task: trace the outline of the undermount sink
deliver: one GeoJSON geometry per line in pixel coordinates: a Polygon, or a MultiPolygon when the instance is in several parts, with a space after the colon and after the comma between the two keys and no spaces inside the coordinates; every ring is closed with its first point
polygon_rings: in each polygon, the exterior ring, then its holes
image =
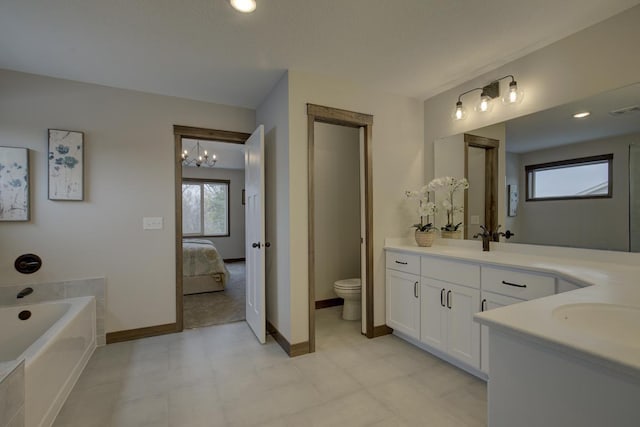
{"type": "Polygon", "coordinates": [[[560,306],[553,310],[552,316],[566,325],[587,334],[615,343],[640,349],[640,309],[638,308],[614,304],[600,303],[579,303],[560,306]]]}

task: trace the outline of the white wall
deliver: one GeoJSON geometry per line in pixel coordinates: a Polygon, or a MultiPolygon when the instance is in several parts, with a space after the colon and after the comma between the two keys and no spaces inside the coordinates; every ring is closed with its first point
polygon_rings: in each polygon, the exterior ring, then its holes
{"type": "Polygon", "coordinates": [[[359,129],[321,123],[316,123],[314,137],[314,185],[315,207],[315,301],[337,298],[333,288],[335,280],[360,277],[360,170],[359,129]]]}
{"type": "Polygon", "coordinates": [[[504,230],[509,230],[516,234],[509,239],[509,243],[517,243],[521,242],[521,234],[519,225],[522,205],[524,203],[525,193],[524,182],[520,182],[520,176],[519,172],[520,164],[520,154],[512,153],[507,152],[506,155],[505,173],[506,173],[505,185],[515,185],[518,190],[519,201],[517,205],[516,216],[513,217],[505,216],[504,230]]]}
{"type": "Polygon", "coordinates": [[[106,280],[107,307],[106,328],[108,332],[175,322],[175,266],[174,145],[173,124],[250,132],[256,127],[254,110],[218,105],[0,70],[0,145],[28,147],[31,151],[31,198],[32,220],[24,223],[0,223],[0,285],[33,284],[105,276],[106,280]],[[47,201],[47,132],[48,128],[85,131],[85,202],[47,201]],[[43,268],[33,275],[22,276],[13,269],[13,262],[19,254],[34,252],[43,258],[43,268]],[[160,216],[164,218],[164,229],[155,231],[142,231],[142,216],[160,216]]]}
{"type": "MultiPolygon", "coordinates": [[[[640,38],[640,5],[575,34],[450,90],[424,101],[425,155],[425,176],[428,181],[434,176],[433,141],[440,138],[461,133],[580,99],[609,90],[637,82],[640,65],[640,55],[630,54],[637,51],[640,38]],[[485,85],[494,79],[512,73],[525,91],[524,103],[513,106],[505,106],[498,103],[492,112],[481,115],[471,111],[466,119],[455,122],[451,117],[458,95],[471,88],[485,85]]],[[[462,99],[470,104],[479,98],[474,94],[470,94],[462,99]]]]}
{"type": "Polygon", "coordinates": [[[267,319],[291,343],[290,265],[289,256],[290,250],[289,203],[289,76],[286,72],[256,111],[257,123],[265,126],[265,178],[266,240],[272,244],[266,252],[266,297],[267,319]]]}
{"type": "Polygon", "coordinates": [[[521,201],[516,219],[520,236],[519,241],[523,243],[565,246],[594,249],[617,250],[627,251],[629,247],[629,144],[640,142],[640,135],[637,134],[567,145],[520,154],[519,174],[521,194],[521,201]],[[525,201],[526,191],[524,166],[582,157],[608,154],[613,152],[613,197],[604,199],[525,201]]]}
{"type": "Polygon", "coordinates": [[[230,210],[229,215],[230,235],[226,237],[212,237],[207,239],[212,241],[224,259],[232,259],[245,258],[245,207],[242,203],[242,190],[244,189],[245,175],[244,169],[225,169],[216,167],[211,168],[183,167],[182,178],[215,179],[226,180],[230,181],[229,190],[229,204],[230,210]]]}
{"type": "Polygon", "coordinates": [[[312,103],[374,115],[372,144],[373,202],[373,215],[374,311],[374,325],[385,324],[384,239],[388,236],[409,236],[412,232],[409,226],[417,221],[407,209],[404,200],[404,191],[424,186],[423,161],[424,134],[422,102],[416,99],[384,93],[350,82],[297,71],[289,71],[289,116],[290,120],[289,149],[290,236],[291,294],[291,343],[305,342],[308,338],[308,225],[307,204],[308,200],[307,183],[307,124],[306,103],[312,103]]]}

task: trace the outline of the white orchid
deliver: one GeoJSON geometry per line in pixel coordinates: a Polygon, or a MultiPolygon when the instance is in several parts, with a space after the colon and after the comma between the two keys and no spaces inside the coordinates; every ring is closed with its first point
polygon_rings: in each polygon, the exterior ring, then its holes
{"type": "Polygon", "coordinates": [[[454,201],[454,194],[460,190],[465,190],[469,188],[468,180],[464,178],[459,179],[451,176],[446,176],[433,179],[427,186],[431,191],[443,191],[447,193],[447,197],[441,202],[441,204],[447,214],[447,224],[442,229],[446,231],[456,231],[461,224],[462,223],[454,224],[454,213],[460,213],[464,211],[463,206],[455,206],[454,201]]]}
{"type": "Polygon", "coordinates": [[[430,216],[435,215],[437,208],[436,204],[430,201],[431,196],[429,186],[425,185],[419,190],[405,190],[405,197],[409,199],[417,199],[419,205],[417,211],[420,218],[420,222],[411,226],[420,231],[428,231],[434,228],[433,223],[429,219],[430,216]],[[426,216],[426,224],[424,219],[426,216]]]}

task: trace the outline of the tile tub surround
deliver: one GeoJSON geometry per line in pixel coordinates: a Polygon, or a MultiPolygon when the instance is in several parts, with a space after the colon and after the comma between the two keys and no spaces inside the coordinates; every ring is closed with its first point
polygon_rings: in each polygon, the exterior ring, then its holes
{"type": "Polygon", "coordinates": [[[260,345],[245,322],[218,325],[184,332],[109,345],[98,349],[71,394],[54,425],[58,427],[87,426],[252,426],[336,426],[482,426],[486,426],[486,384],[391,335],[370,340],[360,335],[359,322],[348,322],[340,319],[340,306],[316,311],[317,352],[290,359],[270,336],[265,345],[260,345]]]}
{"type": "Polygon", "coordinates": [[[22,427],[24,424],[24,408],[25,400],[24,377],[24,361],[17,363],[10,363],[0,364],[0,427],[22,427]]]}
{"type": "Polygon", "coordinates": [[[39,284],[28,284],[13,286],[0,286],[0,306],[8,306],[25,305],[40,302],[86,296],[94,296],[96,299],[96,339],[98,347],[106,344],[105,324],[105,278],[92,278],[90,279],[85,279],[39,284]],[[33,293],[21,299],[16,298],[17,293],[28,286],[34,289],[33,293]]]}
{"type": "MultiPolygon", "coordinates": [[[[640,275],[639,254],[619,253],[607,251],[548,247],[542,246],[498,243],[492,245],[491,252],[481,252],[481,242],[467,241],[451,244],[438,241],[431,248],[420,248],[404,239],[387,239],[385,249],[479,263],[483,265],[499,266],[551,274],[559,278],[583,284],[583,288],[492,310],[474,315],[477,321],[488,326],[533,339],[537,342],[574,355],[620,373],[640,378],[640,355],[633,343],[626,345],[601,339],[561,324],[553,316],[553,310],[561,306],[576,303],[608,303],[640,308],[640,288],[637,284],[637,279],[640,275]]],[[[628,327],[637,330],[638,326],[629,323],[628,327]]]]}

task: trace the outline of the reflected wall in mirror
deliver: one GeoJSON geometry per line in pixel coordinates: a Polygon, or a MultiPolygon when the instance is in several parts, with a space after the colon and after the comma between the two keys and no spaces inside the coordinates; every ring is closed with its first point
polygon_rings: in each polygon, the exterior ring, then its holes
{"type": "MultiPolygon", "coordinates": [[[[640,82],[575,102],[466,133],[500,140],[498,223],[515,233],[509,242],[611,250],[640,252],[640,82]],[[541,200],[527,200],[535,180],[532,174],[527,188],[526,166],[554,163],[556,170],[552,173],[539,174],[539,181],[545,175],[551,177],[552,194],[560,191],[573,197],[541,200]],[[570,166],[570,160],[613,155],[609,173],[580,175],[580,171],[570,166]],[[508,216],[509,185],[520,193],[515,216],[508,216]],[[587,117],[574,118],[574,113],[591,112],[587,117]],[[610,185],[610,197],[602,195],[610,185]]],[[[454,174],[467,177],[470,184],[465,205],[465,237],[470,238],[475,232],[476,222],[484,223],[487,200],[483,200],[485,192],[486,171],[481,169],[483,163],[477,161],[478,153],[464,150],[464,135],[441,139],[434,144],[435,175],[454,174]]],[[[537,187],[542,190],[542,180],[537,187]]]]}

